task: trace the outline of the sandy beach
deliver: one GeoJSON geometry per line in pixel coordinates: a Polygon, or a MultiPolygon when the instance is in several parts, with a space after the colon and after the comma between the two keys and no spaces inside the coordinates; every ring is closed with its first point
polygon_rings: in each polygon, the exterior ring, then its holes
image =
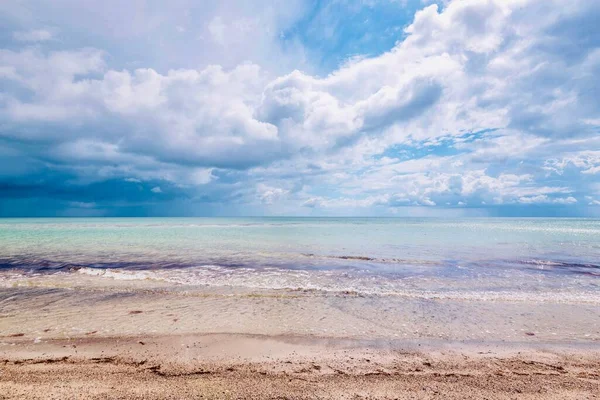
{"type": "Polygon", "coordinates": [[[76,273],[71,276],[39,275],[6,282],[0,290],[0,399],[71,398],[94,399],[202,398],[249,399],[279,398],[302,399],[309,398],[454,399],[595,399],[600,395],[600,317],[596,303],[533,302],[513,299],[472,300],[405,296],[369,296],[353,293],[332,293],[296,290],[266,290],[235,288],[183,288],[151,280],[127,281],[76,273]]]}
{"type": "Polygon", "coordinates": [[[5,342],[0,367],[0,399],[27,398],[35,399],[60,398],[100,399],[105,398],[140,399],[180,398],[257,399],[274,398],[307,399],[315,398],[348,399],[374,398],[381,399],[597,399],[600,393],[600,354],[598,348],[541,344],[536,346],[495,344],[436,343],[338,340],[295,337],[273,337],[223,334],[203,335],[90,338],[54,340],[36,344],[24,338],[1,338],[5,342]]]}

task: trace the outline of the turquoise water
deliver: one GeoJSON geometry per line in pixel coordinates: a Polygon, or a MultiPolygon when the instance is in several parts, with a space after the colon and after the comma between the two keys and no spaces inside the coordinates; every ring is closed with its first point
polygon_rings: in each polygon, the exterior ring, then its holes
{"type": "Polygon", "coordinates": [[[275,288],[305,288],[331,290],[381,291],[426,290],[441,293],[454,290],[488,292],[532,293],[557,291],[599,294],[600,287],[600,219],[461,219],[373,218],[110,218],[82,219],[58,218],[54,219],[0,219],[0,272],[4,274],[56,274],[81,273],[127,279],[154,278],[185,285],[221,285],[275,288]]]}

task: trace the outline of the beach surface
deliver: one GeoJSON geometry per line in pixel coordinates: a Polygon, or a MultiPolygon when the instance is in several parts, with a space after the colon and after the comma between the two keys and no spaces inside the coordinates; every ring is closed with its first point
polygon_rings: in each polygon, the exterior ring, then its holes
{"type": "Polygon", "coordinates": [[[0,399],[103,399],[107,398],[340,399],[597,399],[600,395],[600,223],[595,220],[548,220],[290,219],[66,219],[0,220],[0,399]]]}
{"type": "Polygon", "coordinates": [[[337,340],[299,337],[270,337],[250,335],[215,334],[211,335],[188,335],[59,339],[33,344],[30,340],[13,338],[9,349],[3,350],[0,379],[0,398],[29,398],[33,399],[64,398],[98,399],[109,398],[139,399],[184,398],[264,399],[269,398],[307,399],[314,398],[349,399],[373,398],[388,399],[597,399],[600,393],[600,353],[597,348],[577,346],[451,343],[337,340]]]}
{"type": "Polygon", "coordinates": [[[487,300],[483,301],[359,295],[354,293],[319,293],[294,290],[246,290],[227,288],[182,290],[153,281],[126,281],[82,275],[76,284],[47,275],[18,280],[20,284],[0,289],[0,399],[41,398],[123,399],[176,398],[254,399],[274,398],[307,399],[315,398],[448,399],[596,399],[600,393],[600,310],[593,304],[487,300]]]}

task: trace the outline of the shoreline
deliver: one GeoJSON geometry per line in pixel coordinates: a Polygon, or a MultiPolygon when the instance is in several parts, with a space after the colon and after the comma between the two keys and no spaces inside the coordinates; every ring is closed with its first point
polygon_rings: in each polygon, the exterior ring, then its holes
{"type": "Polygon", "coordinates": [[[191,397],[218,398],[289,398],[293,399],[316,398],[437,398],[552,399],[566,398],[595,399],[600,395],[600,348],[590,343],[485,343],[434,341],[373,341],[307,337],[228,334],[184,334],[186,335],[93,337],[87,336],[70,339],[52,339],[36,343],[22,337],[1,339],[3,344],[0,348],[0,398],[62,398],[75,397],[88,399],[105,398],[174,398],[191,397]]]}
{"type": "Polygon", "coordinates": [[[227,333],[275,336],[301,336],[387,340],[425,340],[505,342],[600,342],[600,307],[586,303],[528,302],[432,299],[382,296],[358,296],[354,294],[332,294],[301,291],[224,288],[187,288],[183,291],[176,287],[156,286],[153,281],[125,282],[102,278],[86,278],[78,286],[68,285],[61,286],[51,279],[46,286],[0,287],[0,335],[23,335],[32,339],[68,338],[94,334],[98,336],[129,336],[227,333]]]}
{"type": "Polygon", "coordinates": [[[553,302],[470,299],[435,299],[319,292],[308,290],[282,290],[230,287],[181,286],[150,280],[123,281],[106,277],[80,275],[36,276],[18,280],[18,285],[0,286],[0,399],[42,398],[125,399],[201,398],[224,399],[433,399],[598,399],[600,395],[600,309],[595,305],[557,297],[553,302]]]}

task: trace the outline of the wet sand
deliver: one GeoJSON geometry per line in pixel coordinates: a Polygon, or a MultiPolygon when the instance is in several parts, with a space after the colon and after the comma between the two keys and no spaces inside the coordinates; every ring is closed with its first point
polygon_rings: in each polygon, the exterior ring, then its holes
{"type": "Polygon", "coordinates": [[[506,298],[485,299],[396,296],[367,296],[355,293],[290,290],[265,290],[230,287],[180,287],[153,281],[124,282],[100,277],[77,276],[73,278],[41,276],[23,279],[0,288],[0,399],[44,398],[124,399],[181,398],[285,398],[478,399],[600,399],[600,309],[591,300],[566,302],[559,298],[540,301],[506,298]]]}

